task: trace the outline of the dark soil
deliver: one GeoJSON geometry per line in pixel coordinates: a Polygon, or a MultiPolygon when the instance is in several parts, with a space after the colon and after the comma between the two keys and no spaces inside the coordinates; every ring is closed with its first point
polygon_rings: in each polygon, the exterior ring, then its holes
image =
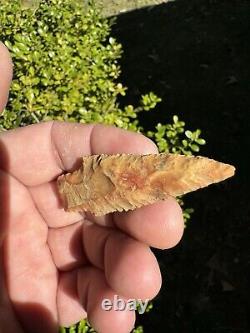
{"type": "Polygon", "coordinates": [[[250,255],[249,251],[250,235],[250,204],[247,190],[249,186],[250,122],[250,0],[178,0],[154,8],[139,10],[119,16],[116,24],[113,29],[113,33],[124,46],[122,65],[123,72],[121,80],[129,87],[125,103],[137,104],[140,94],[153,90],[164,100],[156,110],[142,115],[141,120],[147,130],[159,122],[165,123],[171,121],[172,116],[176,114],[187,123],[189,129],[201,128],[207,143],[200,154],[236,165],[237,173],[235,177],[225,182],[194,193],[186,197],[187,206],[196,208],[182,241],[176,248],[166,251],[156,251],[161,265],[164,281],[161,293],[155,300],[152,312],[140,317],[137,323],[142,323],[146,332],[195,332],[237,333],[250,332],[250,255]]]}

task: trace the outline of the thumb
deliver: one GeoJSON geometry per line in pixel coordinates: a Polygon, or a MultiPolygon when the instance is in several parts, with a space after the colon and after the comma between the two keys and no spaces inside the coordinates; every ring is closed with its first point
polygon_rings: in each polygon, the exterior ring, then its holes
{"type": "Polygon", "coordinates": [[[9,90],[12,78],[13,67],[11,58],[10,54],[8,50],[3,43],[0,42],[0,113],[2,112],[6,105],[8,98],[9,90]]]}

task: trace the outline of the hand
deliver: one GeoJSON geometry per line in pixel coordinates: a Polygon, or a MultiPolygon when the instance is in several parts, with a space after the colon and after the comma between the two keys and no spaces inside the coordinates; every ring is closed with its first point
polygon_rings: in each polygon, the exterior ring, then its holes
{"type": "MultiPolygon", "coordinates": [[[[98,332],[105,333],[129,332],[133,328],[135,317],[134,311],[103,311],[100,304],[105,297],[112,300],[115,293],[125,299],[129,298],[152,299],[159,291],[161,284],[161,277],[158,264],[149,246],[164,249],[174,246],[181,238],[183,231],[183,222],[181,210],[176,201],[172,199],[125,213],[116,213],[97,218],[88,214],[70,213],[65,212],[60,202],[56,188],[56,178],[64,172],[71,171],[78,166],[80,157],[87,154],[114,153],[157,153],[157,148],[150,140],[141,135],[112,127],[97,125],[87,125],[59,122],[47,122],[1,133],[0,138],[0,249],[1,256],[0,267],[0,327],[6,333],[34,332],[39,333],[57,332],[59,324],[67,326],[88,316],[89,321],[98,332]]],[[[11,76],[11,62],[6,49],[0,45],[0,105],[2,110],[6,102],[11,76]]]]}

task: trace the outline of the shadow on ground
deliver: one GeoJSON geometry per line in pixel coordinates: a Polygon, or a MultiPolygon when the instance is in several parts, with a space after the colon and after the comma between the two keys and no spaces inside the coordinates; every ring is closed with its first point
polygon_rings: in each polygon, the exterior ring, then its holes
{"type": "Polygon", "coordinates": [[[188,124],[189,129],[201,128],[208,145],[200,151],[203,155],[234,164],[237,169],[237,176],[226,182],[195,193],[186,198],[187,205],[195,208],[195,212],[182,241],[175,249],[157,253],[164,277],[164,284],[161,293],[156,300],[152,312],[138,319],[145,326],[145,332],[196,332],[241,333],[250,330],[249,315],[249,298],[247,294],[250,279],[249,266],[250,207],[247,192],[249,181],[250,92],[250,1],[216,0],[178,0],[154,8],[140,10],[119,16],[117,23],[113,29],[113,33],[124,46],[122,82],[129,87],[126,102],[136,104],[141,93],[145,93],[152,90],[162,97],[163,101],[156,111],[144,114],[141,119],[146,129],[152,128],[152,124],[169,122],[175,113],[188,124]]]}

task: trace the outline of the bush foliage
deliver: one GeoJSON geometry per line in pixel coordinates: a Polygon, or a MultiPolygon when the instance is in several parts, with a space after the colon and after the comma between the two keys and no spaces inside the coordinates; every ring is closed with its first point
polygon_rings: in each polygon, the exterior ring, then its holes
{"type": "MultiPolygon", "coordinates": [[[[0,38],[11,52],[14,65],[14,76],[8,104],[0,118],[0,128],[4,130],[52,119],[84,123],[96,122],[114,125],[126,129],[141,132],[150,137],[156,142],[161,152],[183,153],[188,155],[199,151],[199,146],[206,143],[200,136],[200,130],[193,131],[185,130],[185,123],[179,120],[177,116],[173,116],[173,122],[169,124],[159,124],[149,132],[145,132],[138,119],[138,113],[153,110],[161,100],[158,96],[151,92],[142,96],[137,106],[129,105],[121,108],[117,98],[126,95],[126,89],[119,80],[120,68],[118,61],[122,54],[122,46],[115,39],[110,36],[111,28],[111,22],[101,16],[91,0],[87,7],[84,1],[62,0],[41,0],[35,8],[24,8],[21,1],[16,0],[8,1],[0,1],[0,38]]],[[[93,331],[84,320],[77,328],[72,327],[70,332],[88,332],[93,331]]],[[[188,219],[192,210],[185,209],[184,217],[188,219]]],[[[134,332],[141,332],[144,330],[140,327],[134,332]]]]}

